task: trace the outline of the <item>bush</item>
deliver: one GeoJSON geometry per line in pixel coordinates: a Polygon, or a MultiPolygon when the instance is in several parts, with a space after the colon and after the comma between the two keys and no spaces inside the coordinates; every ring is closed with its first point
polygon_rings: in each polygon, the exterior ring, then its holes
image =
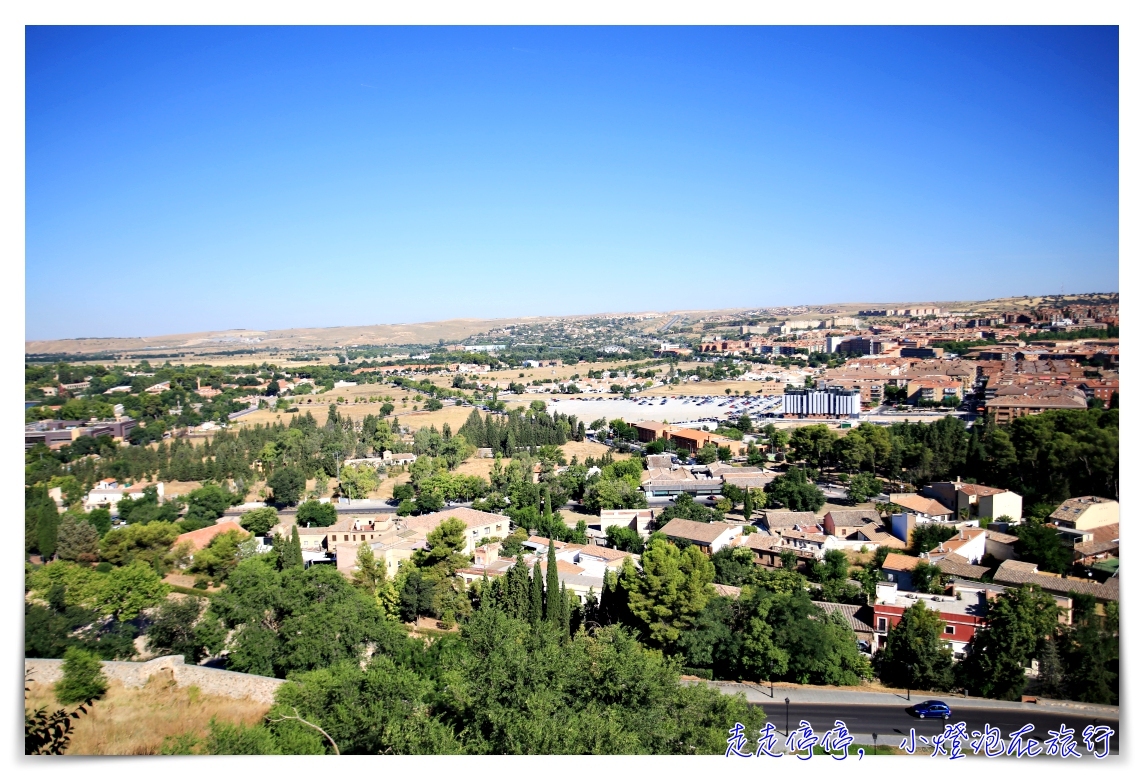
{"type": "Polygon", "coordinates": [[[65,651],[63,666],[63,676],[55,686],[55,693],[60,702],[64,704],[78,703],[101,697],[106,691],[108,686],[106,677],[102,673],[100,658],[95,654],[73,646],[65,651]]]}

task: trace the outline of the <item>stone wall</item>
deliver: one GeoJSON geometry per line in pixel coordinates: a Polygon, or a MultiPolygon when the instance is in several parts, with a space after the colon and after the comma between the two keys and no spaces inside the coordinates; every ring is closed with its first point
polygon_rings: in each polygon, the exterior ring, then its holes
{"type": "MultiPolygon", "coordinates": [[[[150,678],[157,675],[170,676],[178,687],[197,686],[203,694],[221,696],[237,699],[247,699],[269,704],[273,702],[275,693],[284,680],[194,665],[186,665],[182,656],[165,656],[142,662],[102,661],[102,669],[107,678],[119,682],[128,688],[142,688],[150,678]]],[[[62,659],[25,659],[25,674],[39,684],[52,684],[62,677],[62,659]]]]}

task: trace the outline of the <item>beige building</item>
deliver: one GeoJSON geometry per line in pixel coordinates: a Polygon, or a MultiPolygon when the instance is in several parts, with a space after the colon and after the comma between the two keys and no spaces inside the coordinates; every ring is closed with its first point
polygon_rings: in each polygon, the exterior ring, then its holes
{"type": "Polygon", "coordinates": [[[643,538],[648,538],[654,529],[653,522],[654,518],[653,509],[608,510],[602,509],[600,513],[600,531],[606,534],[608,528],[614,526],[626,527],[636,531],[643,538]]]}
{"type": "Polygon", "coordinates": [[[1007,515],[1012,521],[1018,521],[1022,518],[1023,508],[1023,500],[1020,495],[1008,490],[975,484],[954,481],[932,483],[923,490],[923,494],[934,498],[955,511],[960,518],[963,510],[968,510],[968,517],[996,519],[1007,515]]]}
{"type": "Polygon", "coordinates": [[[1050,516],[1049,520],[1058,526],[1083,531],[1119,523],[1119,503],[1113,500],[1094,496],[1083,496],[1069,499],[1061,504],[1050,516]]]}

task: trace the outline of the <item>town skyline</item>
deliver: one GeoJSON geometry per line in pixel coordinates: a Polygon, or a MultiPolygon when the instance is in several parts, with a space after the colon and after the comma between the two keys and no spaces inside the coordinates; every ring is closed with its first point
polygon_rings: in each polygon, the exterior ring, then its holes
{"type": "Polygon", "coordinates": [[[1116,27],[894,28],[463,28],[27,27],[25,328],[32,338],[286,327],[653,309],[670,310],[870,299],[961,298],[1118,287],[1118,41],[1116,27]],[[118,306],[87,297],[62,308],[51,306],[60,278],[97,279],[126,288],[118,306]]]}

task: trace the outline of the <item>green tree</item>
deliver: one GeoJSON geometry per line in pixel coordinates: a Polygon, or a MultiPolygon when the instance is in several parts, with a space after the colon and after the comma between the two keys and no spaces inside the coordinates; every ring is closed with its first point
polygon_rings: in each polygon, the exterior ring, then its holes
{"type": "Polygon", "coordinates": [[[302,555],[300,538],[296,524],[292,527],[290,539],[276,535],[273,540],[273,548],[277,552],[279,565],[282,570],[298,568],[303,568],[304,562],[302,555]]]}
{"type": "Polygon", "coordinates": [[[1051,636],[1044,641],[1044,646],[1038,659],[1037,690],[1040,696],[1051,699],[1059,699],[1065,697],[1064,672],[1062,663],[1057,646],[1057,641],[1051,636]]]}
{"type": "Polygon", "coordinates": [[[343,467],[340,473],[340,483],[344,494],[350,498],[365,498],[371,492],[377,489],[380,484],[380,480],[376,469],[364,465],[360,466],[350,465],[343,467]]]}
{"type": "Polygon", "coordinates": [[[530,582],[530,598],[528,614],[530,622],[535,626],[539,626],[545,617],[544,606],[543,576],[539,560],[535,560],[530,582]]]}
{"type": "Polygon", "coordinates": [[[305,477],[301,472],[292,467],[282,467],[275,470],[267,481],[267,485],[272,491],[274,502],[280,506],[285,506],[297,504],[305,488],[305,477]]]}
{"type": "Polygon", "coordinates": [[[756,566],[754,559],[754,554],[749,548],[724,546],[710,558],[714,568],[714,582],[725,585],[740,586],[752,581],[756,566]]]}
{"type": "Polygon", "coordinates": [[[37,511],[37,518],[35,526],[36,532],[36,547],[44,561],[50,560],[55,554],[57,546],[57,538],[59,522],[59,515],[54,503],[50,499],[40,503],[33,511],[37,511]]]}
{"type": "Polygon", "coordinates": [[[153,522],[151,523],[130,525],[120,528],[113,529],[104,536],[100,544],[100,553],[103,560],[117,566],[123,566],[139,561],[154,567],[162,568],[162,562],[179,534],[179,529],[174,523],[153,522]]]}
{"type": "Polygon", "coordinates": [[[296,515],[296,522],[305,527],[328,527],[337,522],[337,512],[335,506],[331,503],[325,503],[314,500],[309,500],[299,504],[296,515]]]}
{"type": "Polygon", "coordinates": [[[115,568],[106,575],[91,608],[101,615],[109,615],[118,620],[124,621],[134,619],[143,610],[161,603],[166,597],[170,589],[159,577],[151,566],[137,560],[131,564],[115,568]]]}
{"type": "Polygon", "coordinates": [[[627,596],[629,609],[653,645],[663,647],[678,640],[680,633],[692,624],[710,596],[710,586],[714,578],[714,567],[710,560],[693,545],[682,551],[664,539],[650,539],[641,560],[642,572],[638,572],[629,559],[625,560],[620,579],[627,596]]]}
{"type": "Polygon", "coordinates": [[[856,504],[867,502],[882,492],[882,484],[873,474],[862,472],[851,477],[848,487],[848,499],[856,504]]]}
{"type": "Polygon", "coordinates": [[[1015,551],[1020,560],[1035,563],[1039,569],[1060,574],[1065,572],[1071,563],[1071,550],[1063,544],[1056,530],[1050,525],[1032,522],[1016,526],[1015,533],[1018,538],[1015,551]]]}
{"type": "Polygon", "coordinates": [[[235,530],[224,533],[216,534],[207,545],[194,554],[193,561],[188,570],[191,574],[203,574],[213,579],[216,584],[222,583],[239,562],[240,554],[239,545],[249,534],[235,530]]]}
{"type": "Polygon", "coordinates": [[[907,551],[912,555],[918,555],[931,550],[959,533],[956,528],[936,523],[927,523],[916,526],[910,537],[910,546],[907,551]]]}
{"type": "Polygon", "coordinates": [[[744,491],[743,500],[743,513],[744,521],[750,523],[754,511],[754,498],[752,494],[752,489],[748,489],[744,491]]]}
{"type": "Polygon", "coordinates": [[[797,459],[805,461],[810,467],[819,469],[830,463],[837,434],[823,424],[814,424],[795,428],[790,434],[790,444],[797,459]]]}
{"type": "Polygon", "coordinates": [[[608,544],[613,548],[637,554],[642,554],[644,547],[644,543],[639,533],[630,527],[613,525],[608,527],[606,534],[608,544]]]}
{"type": "Polygon", "coordinates": [[[103,673],[100,658],[95,654],[73,646],[65,652],[61,678],[54,686],[56,697],[62,704],[72,704],[100,698],[104,695],[108,686],[107,680],[103,673]]]}
{"type": "Polygon", "coordinates": [[[1034,585],[1024,585],[1007,591],[1002,595],[988,602],[984,619],[985,625],[973,636],[966,657],[958,667],[959,676],[972,695],[1015,701],[1019,699],[1027,684],[1025,670],[1037,656],[1047,638],[1051,636],[1056,627],[1059,611],[1053,597],[1034,585]]]}
{"type": "Polygon", "coordinates": [[[911,571],[911,579],[914,589],[918,592],[935,594],[943,592],[944,588],[943,575],[939,567],[926,561],[919,561],[911,571]]]}
{"type": "Polygon", "coordinates": [[[647,507],[646,495],[639,488],[638,484],[634,486],[630,481],[620,478],[602,478],[587,485],[583,501],[584,506],[591,514],[598,514],[601,509],[634,509],[647,507]]]}
{"type": "Polygon", "coordinates": [[[160,655],[170,654],[183,656],[186,663],[195,665],[205,656],[205,650],[199,642],[195,630],[195,625],[204,611],[205,600],[189,596],[173,600],[164,601],[152,615],[151,622],[146,631],[147,643],[151,652],[160,655]]]}
{"type": "Polygon", "coordinates": [[[1073,626],[1061,636],[1061,653],[1065,669],[1065,688],[1069,699],[1078,701],[1105,704],[1119,704],[1119,606],[1117,602],[1105,603],[1105,615],[1102,619],[1096,612],[1095,600],[1090,596],[1072,593],[1074,607],[1073,626]]]}
{"type": "Polygon", "coordinates": [[[706,465],[715,462],[718,458],[718,449],[713,442],[707,442],[703,447],[699,448],[695,454],[695,459],[696,463],[706,465]]]}
{"type": "Polygon", "coordinates": [[[99,532],[82,517],[77,517],[70,512],[64,514],[62,522],[58,525],[57,540],[57,553],[60,559],[90,563],[96,562],[99,558],[99,532]]]}
{"type": "Polygon", "coordinates": [[[809,478],[804,469],[792,468],[785,473],[774,479],[768,487],[767,495],[770,505],[777,507],[784,507],[792,511],[806,511],[817,512],[825,503],[825,495],[809,478]]]}
{"type": "Polygon", "coordinates": [[[545,620],[550,624],[556,624],[560,616],[559,594],[560,586],[554,542],[550,537],[548,544],[546,566],[546,585],[545,620]]]}
{"type": "Polygon", "coordinates": [[[930,609],[921,600],[904,611],[898,623],[890,628],[885,643],[876,655],[875,661],[881,681],[886,685],[936,691],[946,691],[952,688],[954,680],[952,650],[943,638],[944,623],[937,612],[930,609]]]}
{"type": "Polygon", "coordinates": [[[183,530],[193,530],[213,524],[230,507],[242,502],[241,496],[231,493],[222,486],[215,484],[208,484],[187,494],[187,511],[182,522],[183,530]]]}
{"type": "Polygon", "coordinates": [[[278,513],[273,507],[263,507],[243,514],[239,521],[242,527],[256,536],[266,536],[278,522],[278,513]]]}
{"type": "Polygon", "coordinates": [[[450,517],[427,534],[427,548],[416,550],[412,559],[419,568],[440,570],[443,575],[451,578],[458,568],[468,565],[470,557],[463,553],[466,543],[465,535],[467,528],[463,521],[450,517]]]}
{"type": "Polygon", "coordinates": [[[112,522],[109,509],[104,508],[97,508],[87,513],[87,523],[96,529],[100,537],[106,535],[111,528],[112,522]]]}
{"type": "Polygon", "coordinates": [[[399,596],[393,582],[388,579],[385,562],[376,558],[368,542],[361,542],[356,559],[356,567],[352,575],[353,584],[364,592],[377,600],[385,615],[391,619],[397,619],[400,613],[399,596]]]}

